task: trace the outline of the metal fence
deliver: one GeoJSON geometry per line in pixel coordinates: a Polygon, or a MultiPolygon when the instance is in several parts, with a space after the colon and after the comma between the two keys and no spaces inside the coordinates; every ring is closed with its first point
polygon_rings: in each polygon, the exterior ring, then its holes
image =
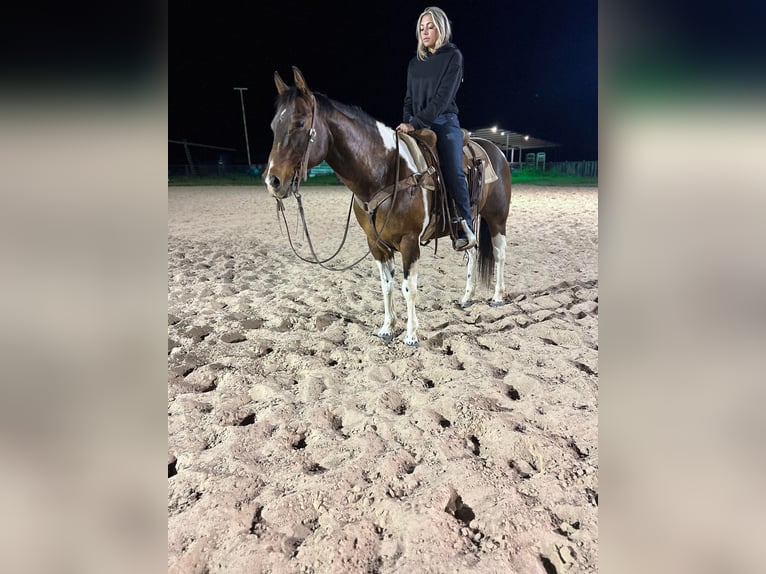
{"type": "MultiPolygon", "coordinates": [[[[195,164],[193,168],[187,163],[182,164],[168,164],[168,174],[169,178],[176,177],[222,177],[242,175],[248,175],[254,178],[260,178],[263,171],[263,166],[258,166],[254,169],[245,165],[222,163],[203,163],[195,164]]],[[[325,161],[309,170],[309,177],[314,177],[320,175],[326,175],[335,173],[325,161]]]]}
{"type": "Polygon", "coordinates": [[[249,171],[248,165],[241,165],[223,164],[223,165],[204,163],[195,164],[193,169],[186,163],[182,164],[168,164],[168,173],[169,177],[179,176],[190,177],[208,177],[238,175],[247,175],[249,171]]]}
{"type": "Polygon", "coordinates": [[[561,162],[547,162],[545,166],[545,171],[574,176],[587,177],[598,177],[598,161],[563,161],[561,162]]]}

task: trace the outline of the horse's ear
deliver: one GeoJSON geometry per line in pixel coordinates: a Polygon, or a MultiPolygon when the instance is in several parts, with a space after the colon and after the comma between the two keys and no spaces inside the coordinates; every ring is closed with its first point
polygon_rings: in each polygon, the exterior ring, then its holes
{"type": "Polygon", "coordinates": [[[280,95],[284,93],[288,88],[288,87],[285,83],[281,78],[277,71],[275,71],[274,78],[278,93],[280,95]]]}
{"type": "Polygon", "coordinates": [[[301,72],[297,67],[293,66],[293,70],[295,83],[296,86],[303,94],[308,95],[310,91],[304,78],[301,72]]]}

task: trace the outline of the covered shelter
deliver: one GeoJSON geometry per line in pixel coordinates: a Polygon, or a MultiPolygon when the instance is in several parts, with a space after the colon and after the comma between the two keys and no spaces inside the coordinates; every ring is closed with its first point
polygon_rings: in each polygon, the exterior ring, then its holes
{"type": "Polygon", "coordinates": [[[505,152],[507,160],[511,164],[523,162],[523,155],[525,150],[538,150],[559,147],[559,144],[535,137],[528,134],[521,134],[508,129],[497,126],[487,128],[483,128],[469,131],[472,137],[478,137],[486,139],[496,144],[499,148],[505,152]],[[518,159],[515,159],[515,151],[518,150],[518,159]]]}

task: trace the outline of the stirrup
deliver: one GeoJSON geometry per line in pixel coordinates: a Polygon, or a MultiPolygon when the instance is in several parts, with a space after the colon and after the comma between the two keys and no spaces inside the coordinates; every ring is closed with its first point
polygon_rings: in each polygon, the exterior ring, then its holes
{"type": "Polygon", "coordinates": [[[453,248],[457,251],[464,251],[476,246],[477,242],[473,231],[467,224],[464,219],[460,218],[459,222],[466,237],[458,237],[453,242],[453,248]]]}
{"type": "Polygon", "coordinates": [[[471,242],[466,238],[461,237],[454,240],[453,245],[453,250],[460,252],[465,251],[472,248],[476,245],[475,241],[471,242]]]}

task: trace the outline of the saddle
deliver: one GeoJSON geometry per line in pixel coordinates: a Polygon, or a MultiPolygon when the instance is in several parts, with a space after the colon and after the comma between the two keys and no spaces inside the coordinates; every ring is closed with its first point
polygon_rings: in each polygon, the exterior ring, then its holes
{"type": "MultiPolygon", "coordinates": [[[[434,200],[431,205],[430,222],[422,237],[422,244],[425,245],[436,237],[448,233],[453,240],[457,237],[458,227],[454,216],[457,212],[454,203],[448,195],[442,177],[436,144],[437,138],[436,133],[429,129],[422,129],[406,134],[413,138],[417,144],[417,150],[410,145],[412,155],[422,162],[421,168],[432,169],[434,173],[434,200]]],[[[478,213],[485,203],[487,194],[485,185],[498,179],[485,150],[478,144],[472,141],[466,130],[462,130],[464,136],[463,145],[463,170],[467,178],[472,216],[475,225],[478,224],[478,213]]]]}

